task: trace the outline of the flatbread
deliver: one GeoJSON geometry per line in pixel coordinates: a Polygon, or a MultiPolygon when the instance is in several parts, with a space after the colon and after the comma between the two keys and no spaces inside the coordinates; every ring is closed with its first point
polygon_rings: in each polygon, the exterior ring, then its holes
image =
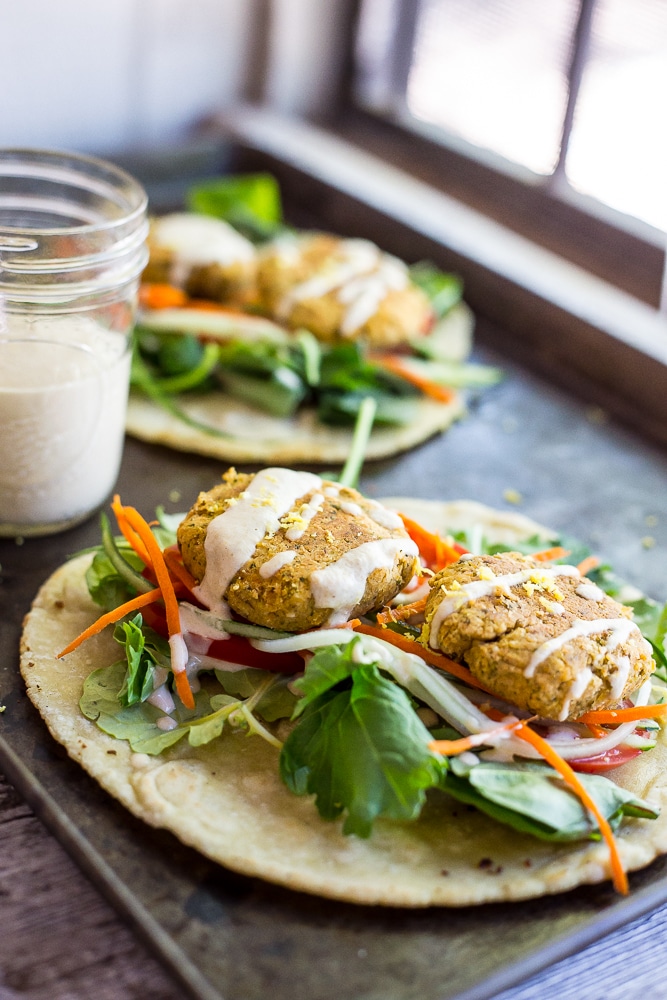
{"type": "MultiPolygon", "coordinates": [[[[146,398],[132,394],[129,401],[126,425],[128,433],[143,440],[180,450],[204,455],[233,463],[247,463],[288,466],[309,463],[341,464],[345,461],[350,450],[352,431],[347,428],[328,426],[319,422],[312,408],[303,408],[292,418],[273,417],[243,403],[221,395],[203,395],[179,400],[179,406],[194,420],[216,428],[227,436],[216,436],[188,425],[146,398]]],[[[373,431],[364,455],[369,461],[398,454],[419,444],[450,426],[465,410],[462,400],[458,396],[447,404],[424,399],[417,401],[415,418],[406,425],[379,428],[373,431]]]]}
{"type": "MultiPolygon", "coordinates": [[[[131,392],[126,421],[126,431],[136,438],[182,451],[204,455],[232,463],[247,463],[289,466],[308,463],[337,464],[344,463],[349,453],[352,436],[352,428],[330,426],[320,423],[313,408],[303,407],[291,418],[274,417],[219,392],[178,396],[177,403],[190,419],[220,432],[220,436],[190,425],[137,392],[131,392]]],[[[365,453],[367,460],[375,460],[402,453],[442,432],[466,414],[466,407],[462,394],[453,390],[451,402],[443,403],[424,397],[415,400],[415,416],[408,424],[377,427],[372,431],[365,453]]],[[[470,352],[474,316],[466,305],[461,302],[446,318],[446,329],[441,321],[441,336],[453,361],[463,361],[470,352]]]]}
{"type": "MultiPolygon", "coordinates": [[[[277,770],[277,751],[259,738],[232,733],[197,749],[181,743],[157,758],[131,752],[128,743],[107,736],[81,714],[78,707],[83,681],[92,670],[118,659],[118,647],[108,633],[91,639],[61,661],[55,654],[99,614],[87,593],[83,574],[89,556],[82,556],[61,567],[41,588],[25,621],[21,652],[21,670],[30,696],[57,741],[114,797],[147,824],[166,829],[210,858],[234,870],[294,889],[348,902],[403,907],[458,906],[535,897],[602,881],[610,877],[608,852],[604,843],[550,844],[516,832],[438,793],[431,795],[420,819],[411,823],[378,820],[368,841],[341,834],[341,823],[321,821],[311,800],[294,796],[281,782],[277,770]]],[[[657,821],[625,820],[617,834],[621,858],[628,872],[645,866],[667,850],[667,742],[664,731],[657,747],[614,772],[614,780],[663,810],[657,821]]],[[[497,513],[474,503],[443,504],[397,498],[390,504],[410,516],[419,516],[435,525],[483,519],[489,538],[508,541],[541,532],[546,539],[552,533],[519,515],[497,513]]]]}

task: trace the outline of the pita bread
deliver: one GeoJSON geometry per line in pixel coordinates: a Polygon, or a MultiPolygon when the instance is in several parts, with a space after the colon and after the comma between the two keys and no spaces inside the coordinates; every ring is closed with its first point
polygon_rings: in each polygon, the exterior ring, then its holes
{"type": "MultiPolygon", "coordinates": [[[[430,797],[420,819],[411,823],[378,821],[369,840],[343,836],[340,823],[321,821],[310,799],[294,797],[278,779],[277,751],[262,740],[233,733],[197,749],[179,744],[157,758],[131,752],[128,743],[108,737],[78,711],[83,679],[94,669],[118,659],[117,645],[107,633],[91,639],[61,661],[55,654],[99,614],[87,593],[83,575],[88,557],[83,555],[60,568],[42,587],[25,621],[20,664],[29,695],[54,737],[107,791],[147,824],[168,830],[215,861],[250,876],[256,876],[293,889],[356,903],[404,907],[459,906],[539,896],[609,879],[608,851],[604,843],[551,844],[517,833],[438,793],[430,797]]],[[[656,748],[614,772],[614,779],[664,811],[655,821],[625,820],[616,837],[626,870],[642,868],[667,849],[667,741],[664,734],[656,748]]],[[[516,514],[499,514],[479,505],[412,502],[401,498],[391,504],[410,516],[428,515],[436,524],[484,519],[490,537],[506,540],[549,531],[516,514]]]]}
{"type": "MultiPolygon", "coordinates": [[[[215,429],[218,433],[210,433],[188,424],[139,393],[131,392],[126,421],[126,431],[136,438],[182,451],[204,455],[232,463],[246,463],[290,466],[309,463],[340,464],[347,459],[352,438],[352,428],[331,426],[321,423],[312,407],[303,407],[291,418],[274,417],[221,393],[179,395],[177,404],[191,420],[215,429]]],[[[454,390],[451,401],[443,403],[424,397],[416,398],[413,418],[407,424],[375,427],[364,454],[369,461],[384,458],[409,450],[448,428],[451,424],[465,415],[466,409],[462,395],[454,390]]],[[[464,303],[459,303],[439,325],[439,342],[453,362],[464,361],[471,349],[474,316],[464,303]]]]}

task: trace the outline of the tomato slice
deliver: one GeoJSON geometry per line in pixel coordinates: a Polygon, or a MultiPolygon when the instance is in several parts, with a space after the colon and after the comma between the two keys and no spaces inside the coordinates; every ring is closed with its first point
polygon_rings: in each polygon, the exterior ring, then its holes
{"type": "Polygon", "coordinates": [[[287,674],[303,673],[304,668],[304,659],[297,653],[268,653],[255,649],[244,636],[230,635],[228,639],[213,641],[206,655],[212,657],[251,667],[287,674]]]}
{"type": "Polygon", "coordinates": [[[642,750],[635,748],[623,746],[618,746],[600,754],[585,758],[568,761],[573,770],[585,773],[599,773],[611,770],[618,767],[641,754],[642,750]]]}

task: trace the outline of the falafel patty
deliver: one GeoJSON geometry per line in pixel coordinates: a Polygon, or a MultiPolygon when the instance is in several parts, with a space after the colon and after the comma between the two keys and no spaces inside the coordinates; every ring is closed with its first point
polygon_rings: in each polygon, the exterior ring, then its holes
{"type": "Polygon", "coordinates": [[[334,625],[384,605],[407,585],[418,567],[418,551],[398,516],[378,503],[363,497],[358,491],[309,473],[271,467],[255,474],[241,474],[230,468],[219,485],[201,495],[177,530],[178,542],[185,565],[199,582],[196,596],[208,607],[224,614],[227,607],[252,623],[295,633],[325,624],[334,625]]]}
{"type": "Polygon", "coordinates": [[[400,260],[383,252],[369,240],[343,239],[324,233],[309,233],[299,236],[282,236],[264,248],[258,259],[258,284],[261,307],[275,319],[294,329],[306,327],[318,338],[329,343],[351,339],[362,339],[376,347],[389,347],[406,343],[419,334],[427,332],[434,320],[432,308],[426,294],[411,281],[407,266],[400,260]]]}
{"type": "Polygon", "coordinates": [[[490,691],[509,702],[546,718],[562,721],[578,718],[583,712],[615,706],[647,680],[655,668],[650,646],[631,618],[632,610],[609,597],[595,583],[581,576],[575,566],[547,565],[515,552],[492,556],[466,556],[433,577],[426,607],[422,642],[467,665],[473,675],[490,691]]]}
{"type": "Polygon", "coordinates": [[[253,244],[223,220],[194,213],[170,213],[151,221],[148,240],[149,260],[142,277],[145,282],[168,282],[185,290],[190,296],[241,305],[253,299],[256,293],[256,252],[253,244]]]}

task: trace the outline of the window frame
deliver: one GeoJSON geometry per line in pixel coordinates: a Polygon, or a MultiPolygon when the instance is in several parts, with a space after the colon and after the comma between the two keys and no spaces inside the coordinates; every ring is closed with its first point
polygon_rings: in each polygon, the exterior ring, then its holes
{"type": "Polygon", "coordinates": [[[338,113],[328,122],[339,134],[417,175],[476,209],[656,308],[667,307],[665,234],[648,223],[618,211],[571,187],[565,176],[565,163],[574,115],[589,46],[592,21],[597,0],[581,0],[568,67],[568,97],[561,128],[559,160],[552,175],[543,176],[414,117],[407,108],[406,93],[421,0],[392,0],[397,14],[388,57],[389,65],[381,98],[375,102],[364,95],[356,79],[355,50],[363,0],[357,0],[354,24],[348,37],[350,69],[341,96],[338,113]]]}

